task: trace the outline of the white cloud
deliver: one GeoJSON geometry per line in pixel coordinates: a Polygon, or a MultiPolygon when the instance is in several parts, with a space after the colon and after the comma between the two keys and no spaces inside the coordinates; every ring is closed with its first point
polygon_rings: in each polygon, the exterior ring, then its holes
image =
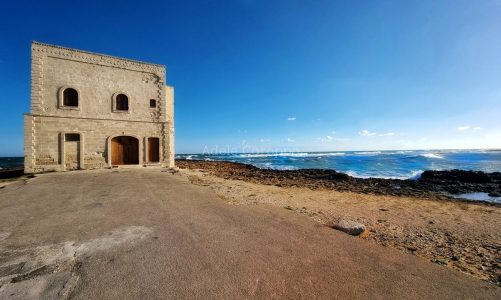
{"type": "Polygon", "coordinates": [[[324,137],[320,137],[316,139],[320,141],[322,142],[326,142],[336,140],[333,136],[329,135],[328,135],[324,137]]]}
{"type": "Polygon", "coordinates": [[[379,134],[379,136],[393,136],[396,134],[392,132],[389,132],[385,133],[379,134]]]}
{"type": "Polygon", "coordinates": [[[460,126],[456,128],[459,131],[476,130],[474,131],[481,130],[482,130],[482,128],[478,126],[472,127],[474,126],[466,125],[464,126],[460,126]]]}
{"type": "Polygon", "coordinates": [[[369,130],[363,130],[359,132],[359,135],[365,137],[369,136],[373,136],[377,134],[376,133],[368,131],[369,130]]]}
{"type": "Polygon", "coordinates": [[[288,117],[287,120],[290,121],[295,121],[296,119],[296,117],[288,117]]]}
{"type": "Polygon", "coordinates": [[[294,140],[290,138],[287,138],[287,142],[294,142],[294,140]]]}

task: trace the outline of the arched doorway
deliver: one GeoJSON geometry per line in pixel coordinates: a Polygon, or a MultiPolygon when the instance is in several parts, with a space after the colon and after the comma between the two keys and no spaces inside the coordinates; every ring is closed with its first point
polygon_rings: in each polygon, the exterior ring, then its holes
{"type": "Polygon", "coordinates": [[[139,142],[137,138],[129,136],[116,136],[111,141],[111,159],[112,165],[124,165],[139,164],[139,142]]]}

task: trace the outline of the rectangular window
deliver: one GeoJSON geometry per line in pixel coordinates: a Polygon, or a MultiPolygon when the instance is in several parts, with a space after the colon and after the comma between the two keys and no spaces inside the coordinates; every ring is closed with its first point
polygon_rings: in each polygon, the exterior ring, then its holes
{"type": "Polygon", "coordinates": [[[151,99],[150,102],[150,108],[156,108],[156,100],[155,99],[151,99]]]}
{"type": "Polygon", "coordinates": [[[65,134],[65,141],[71,142],[75,142],[80,141],[80,134],[76,133],[69,133],[65,134]]]}

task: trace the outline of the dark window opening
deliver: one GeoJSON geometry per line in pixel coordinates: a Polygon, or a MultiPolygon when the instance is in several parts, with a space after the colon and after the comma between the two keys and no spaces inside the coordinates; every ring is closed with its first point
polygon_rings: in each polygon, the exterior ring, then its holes
{"type": "Polygon", "coordinates": [[[120,94],[116,96],[116,110],[127,111],[128,111],[129,108],[128,103],[128,98],[127,96],[123,94],[120,94]]]}
{"type": "Polygon", "coordinates": [[[80,141],[80,134],[76,133],[69,133],[65,134],[65,141],[71,142],[75,142],[80,141]]]}
{"type": "Polygon", "coordinates": [[[76,107],[78,107],[78,93],[75,89],[71,88],[66,88],[63,92],[63,106],[76,107]]]}
{"type": "Polygon", "coordinates": [[[154,99],[150,99],[150,108],[156,108],[156,100],[154,99]]]}

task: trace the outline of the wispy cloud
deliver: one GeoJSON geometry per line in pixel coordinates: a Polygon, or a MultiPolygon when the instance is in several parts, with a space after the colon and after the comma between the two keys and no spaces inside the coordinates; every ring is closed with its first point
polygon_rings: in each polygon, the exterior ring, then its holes
{"type": "Polygon", "coordinates": [[[392,132],[386,132],[388,133],[382,133],[378,135],[380,136],[393,136],[396,134],[392,132]]]}
{"type": "Polygon", "coordinates": [[[395,134],[394,132],[390,132],[382,133],[372,132],[368,130],[363,130],[358,133],[358,134],[363,137],[376,136],[385,137],[394,136],[395,134]]]}
{"type": "Polygon", "coordinates": [[[330,135],[326,135],[328,136],[318,138],[316,139],[322,142],[326,142],[334,140],[334,137],[330,135]]]}
{"type": "Polygon", "coordinates": [[[375,132],[371,132],[367,130],[363,130],[358,133],[358,134],[363,137],[373,136],[377,134],[375,132]]]}
{"type": "Polygon", "coordinates": [[[287,120],[290,121],[295,121],[296,119],[296,117],[288,117],[287,120]]]}
{"type": "Polygon", "coordinates": [[[477,130],[481,130],[483,128],[476,126],[467,125],[463,126],[460,126],[456,128],[459,131],[477,130]]]}
{"type": "Polygon", "coordinates": [[[294,140],[290,138],[287,138],[287,142],[294,142],[294,140]]]}

